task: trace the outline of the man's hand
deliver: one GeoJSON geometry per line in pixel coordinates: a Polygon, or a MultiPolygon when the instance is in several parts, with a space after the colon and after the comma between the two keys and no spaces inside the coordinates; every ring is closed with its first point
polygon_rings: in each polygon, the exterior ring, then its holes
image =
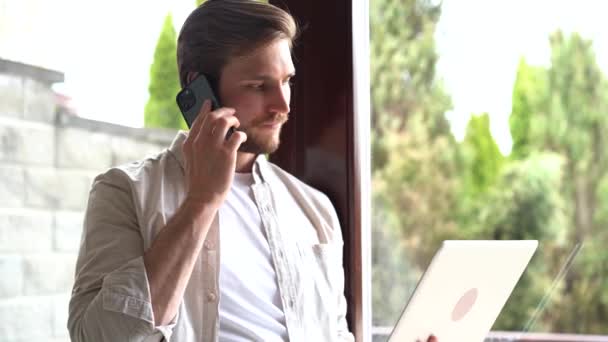
{"type": "MultiPolygon", "coordinates": [[[[438,340],[434,335],[430,335],[426,341],[427,342],[438,342],[438,340]]],[[[422,342],[419,338],[416,342],[422,342]]]]}
{"type": "Polygon", "coordinates": [[[189,135],[183,145],[185,164],[187,195],[186,199],[195,203],[205,203],[215,205],[219,207],[226,197],[232,183],[235,171],[237,151],[239,147],[247,138],[246,134],[235,130],[228,140],[224,139],[231,126],[237,128],[240,124],[238,120],[234,115],[235,110],[231,108],[221,108],[211,112],[211,101],[207,100],[203,105],[200,112],[192,126],[189,135]]]}
{"type": "Polygon", "coordinates": [[[186,287],[190,279],[194,265],[197,260],[208,231],[219,207],[227,196],[234,176],[237,150],[241,143],[246,140],[246,133],[235,131],[227,141],[226,134],[230,127],[239,127],[239,122],[234,115],[234,109],[224,108],[211,112],[211,101],[206,101],[192,127],[183,147],[185,166],[187,197],[157,236],[150,247],[144,254],[144,263],[148,278],[155,325],[168,325],[176,316],[186,287]]]}

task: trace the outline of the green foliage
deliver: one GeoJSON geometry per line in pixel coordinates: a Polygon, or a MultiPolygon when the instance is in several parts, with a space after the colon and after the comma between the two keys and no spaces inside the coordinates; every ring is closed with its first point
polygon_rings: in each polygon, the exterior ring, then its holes
{"type": "Polygon", "coordinates": [[[604,227],[608,227],[608,171],[602,175],[602,176],[598,184],[595,195],[598,200],[598,206],[596,209],[595,214],[594,221],[597,226],[604,227]]]}
{"type": "Polygon", "coordinates": [[[588,334],[608,334],[608,329],[605,324],[608,320],[608,287],[606,278],[608,274],[608,251],[606,247],[608,243],[607,234],[595,234],[592,238],[585,239],[579,254],[575,260],[572,268],[576,281],[563,283],[559,290],[557,305],[554,310],[557,314],[550,316],[552,320],[552,330],[566,332],[576,332],[588,334]]]}
{"type": "Polygon", "coordinates": [[[440,7],[423,0],[379,0],[370,2],[371,49],[372,119],[373,136],[372,143],[372,169],[381,168],[392,151],[388,150],[383,137],[386,129],[395,129],[401,132],[407,131],[411,134],[416,134],[407,122],[416,115],[417,119],[428,131],[430,140],[439,135],[449,135],[449,125],[443,114],[451,107],[450,100],[435,76],[435,66],[438,58],[435,47],[434,37],[435,27],[440,15],[440,7]]]}
{"type": "MultiPolygon", "coordinates": [[[[591,42],[575,34],[567,37],[559,31],[551,35],[551,66],[547,69],[527,66],[524,62],[520,63],[513,95],[513,109],[510,125],[515,144],[513,158],[520,159],[535,151],[551,151],[564,157],[564,182],[559,191],[564,200],[567,216],[565,226],[569,227],[566,233],[567,245],[572,246],[579,242],[583,243],[583,249],[557,290],[558,294],[552,300],[552,312],[545,312],[543,325],[554,331],[604,334],[608,332],[605,323],[608,311],[606,272],[604,265],[608,262],[605,246],[608,236],[606,225],[608,221],[608,153],[601,147],[605,145],[608,129],[608,90],[605,77],[597,65],[591,42]]],[[[546,261],[555,271],[566,258],[569,248],[553,248],[552,262],[546,261]]]]}
{"type": "Polygon", "coordinates": [[[395,152],[382,169],[376,171],[373,176],[373,193],[383,198],[385,210],[392,213],[397,219],[395,227],[388,227],[401,232],[411,261],[416,266],[423,267],[427,264],[441,241],[445,238],[454,234],[456,228],[453,216],[450,212],[456,202],[455,191],[458,179],[450,176],[456,172],[451,140],[446,137],[437,138],[429,143],[429,138],[421,134],[410,135],[393,131],[386,133],[387,146],[395,152]]]}
{"type": "Polygon", "coordinates": [[[602,133],[606,131],[608,120],[606,113],[606,84],[601,71],[596,62],[591,42],[583,39],[575,33],[568,40],[560,31],[551,36],[552,56],[552,65],[548,73],[548,110],[549,114],[547,135],[544,143],[544,147],[564,153],[575,166],[576,172],[590,170],[593,164],[600,168],[606,169],[607,161],[605,153],[594,148],[604,143],[605,138],[602,133]]]}
{"type": "Polygon", "coordinates": [[[448,176],[455,172],[450,139],[445,137],[437,138],[429,145],[427,137],[419,135],[409,135],[395,131],[385,132],[388,147],[394,151],[383,168],[374,172],[372,183],[374,214],[373,223],[373,285],[374,289],[373,304],[374,311],[373,320],[375,324],[390,325],[394,324],[397,317],[424,269],[442,240],[457,236],[456,225],[450,211],[456,202],[455,191],[457,178],[448,176]],[[400,286],[394,286],[397,280],[400,286]]]}
{"type": "Polygon", "coordinates": [[[435,69],[437,58],[434,40],[435,28],[441,9],[427,1],[407,0],[379,0],[370,2],[371,38],[372,129],[372,187],[374,211],[378,213],[373,222],[374,245],[372,250],[374,266],[373,270],[373,319],[376,324],[392,325],[401,310],[419,276],[443,238],[454,235],[456,227],[450,211],[457,201],[455,194],[457,158],[456,144],[444,115],[451,105],[449,98],[436,78],[435,69]],[[401,286],[394,286],[396,280],[401,286]]]}
{"type": "MultiPolygon", "coordinates": [[[[519,239],[535,239],[540,241],[540,246],[533,260],[511,296],[493,328],[495,330],[521,331],[533,316],[534,311],[543,298],[559,268],[552,258],[556,256],[555,249],[565,243],[567,231],[566,208],[560,189],[562,189],[564,160],[560,155],[553,153],[531,153],[524,159],[508,162],[500,153],[489,131],[489,121],[486,115],[471,118],[462,147],[466,166],[461,175],[464,179],[463,188],[459,194],[461,215],[459,222],[459,237],[467,239],[489,239],[496,240],[519,239]]],[[[533,327],[542,330],[550,327],[546,321],[541,320],[533,327]]],[[[555,307],[555,303],[549,301],[543,312],[555,307]]]]}
{"type": "Polygon", "coordinates": [[[498,175],[498,182],[487,190],[479,204],[476,220],[480,225],[477,238],[502,239],[534,239],[563,241],[566,228],[564,203],[560,191],[562,184],[562,169],[564,161],[561,156],[553,153],[531,154],[527,159],[510,163],[498,175]]]}
{"type": "Polygon", "coordinates": [[[547,96],[546,91],[547,77],[546,70],[540,67],[529,66],[522,57],[519,64],[516,77],[512,99],[512,112],[509,120],[512,139],[513,143],[511,156],[516,159],[520,158],[524,158],[530,153],[529,149],[532,141],[538,140],[544,132],[543,127],[546,127],[546,123],[539,124],[537,121],[533,126],[530,121],[533,116],[544,117],[544,114],[535,112],[546,108],[546,103],[547,96]]]}
{"type": "Polygon", "coordinates": [[[608,305],[605,294],[608,290],[608,282],[604,281],[606,273],[605,268],[599,265],[608,263],[605,245],[597,242],[608,242],[607,221],[603,220],[598,209],[604,205],[601,200],[606,198],[605,193],[599,192],[601,183],[608,175],[608,153],[603,149],[608,135],[608,90],[605,79],[596,62],[591,42],[583,39],[577,33],[566,39],[560,31],[551,37],[552,52],[552,66],[549,70],[549,107],[554,123],[550,128],[545,141],[545,146],[561,152],[570,160],[567,176],[572,182],[563,190],[571,205],[573,229],[570,235],[571,241],[582,241],[585,247],[571,272],[567,275],[562,294],[562,315],[556,318],[556,329],[563,329],[571,331],[584,331],[588,333],[607,333],[608,329],[600,317],[607,317],[608,305]],[[575,305],[575,309],[565,309],[575,305]]]}
{"type": "Polygon", "coordinates": [[[503,162],[504,158],[492,136],[490,130],[490,123],[488,113],[471,117],[467,126],[465,137],[462,146],[464,162],[467,166],[465,173],[465,185],[473,196],[483,192],[491,185],[495,182],[503,162]]]}
{"type": "MultiPolygon", "coordinates": [[[[470,212],[473,224],[465,237],[471,239],[515,240],[524,239],[535,239],[540,241],[540,246],[536,254],[492,329],[519,331],[523,329],[527,320],[531,319],[535,308],[541,301],[546,290],[550,288],[551,281],[557,272],[552,267],[553,248],[564,244],[566,229],[566,216],[564,202],[559,190],[562,184],[563,159],[557,153],[531,154],[527,159],[507,164],[499,173],[497,182],[486,191],[476,203],[476,209],[470,212]]],[[[547,328],[542,323],[535,328],[547,328]]]]}
{"type": "Polygon", "coordinates": [[[177,69],[176,48],[177,44],[176,39],[176,33],[173,25],[171,13],[165,17],[164,23],[154,53],[154,59],[150,69],[149,99],[145,107],[144,114],[144,123],[146,127],[151,127],[181,129],[187,128],[176,104],[175,98],[180,89],[179,78],[177,69]]]}
{"type": "Polygon", "coordinates": [[[372,215],[372,240],[375,245],[383,248],[372,248],[372,264],[376,266],[372,268],[372,279],[374,288],[372,292],[373,314],[373,326],[393,326],[401,313],[405,304],[415,287],[421,273],[419,268],[412,266],[406,253],[405,247],[399,227],[398,219],[394,214],[395,212],[386,208],[385,197],[377,193],[374,201],[375,209],[372,215]]]}
{"type": "Polygon", "coordinates": [[[591,43],[576,34],[566,37],[559,31],[550,36],[552,53],[551,66],[547,68],[528,65],[524,59],[520,61],[513,90],[513,107],[509,122],[514,143],[511,157],[503,157],[490,133],[489,115],[473,116],[469,123],[464,141],[458,145],[448,131],[443,114],[450,106],[449,98],[435,78],[436,55],[432,39],[440,9],[422,1],[379,0],[371,3],[372,39],[372,186],[374,210],[372,233],[374,238],[373,259],[373,324],[392,325],[421,273],[442,240],[450,238],[485,239],[536,239],[540,241],[539,249],[496,323],[493,329],[522,330],[530,321],[532,330],[578,333],[606,334],[608,315],[608,249],[608,152],[604,151],[608,129],[608,85],[596,62],[591,43]],[[572,249],[579,242],[583,243],[582,249],[562,281],[552,284],[572,249]],[[405,285],[395,288],[395,281],[405,285]]]}
{"type": "Polygon", "coordinates": [[[486,205],[485,198],[486,192],[495,184],[505,160],[491,134],[490,127],[489,114],[478,115],[472,115],[467,125],[464,140],[458,147],[459,155],[459,163],[458,174],[454,176],[460,178],[459,186],[457,190],[458,205],[453,211],[460,227],[464,227],[460,232],[464,234],[478,223],[479,204],[486,205]]]}

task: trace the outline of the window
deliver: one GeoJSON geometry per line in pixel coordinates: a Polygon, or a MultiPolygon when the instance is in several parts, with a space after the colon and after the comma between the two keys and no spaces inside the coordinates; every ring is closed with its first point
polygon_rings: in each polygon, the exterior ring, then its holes
{"type": "Polygon", "coordinates": [[[608,156],[602,147],[608,137],[608,92],[605,33],[599,14],[605,5],[598,1],[574,2],[524,1],[494,2],[466,0],[418,1],[375,0],[370,2],[372,130],[372,283],[374,340],[383,340],[398,317],[421,275],[443,239],[539,239],[539,249],[494,326],[495,331],[520,331],[606,335],[608,306],[606,273],[608,261],[605,245],[608,238],[606,209],[608,201],[608,156]]]}

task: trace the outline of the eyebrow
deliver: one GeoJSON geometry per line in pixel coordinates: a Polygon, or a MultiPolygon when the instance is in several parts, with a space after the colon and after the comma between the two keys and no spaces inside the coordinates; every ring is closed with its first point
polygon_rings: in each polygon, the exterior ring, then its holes
{"type": "MultiPolygon", "coordinates": [[[[245,80],[270,80],[274,79],[274,78],[268,75],[262,74],[258,75],[256,75],[252,77],[246,77],[245,80]]],[[[290,73],[284,78],[291,78],[295,77],[296,74],[295,71],[290,73]]]]}

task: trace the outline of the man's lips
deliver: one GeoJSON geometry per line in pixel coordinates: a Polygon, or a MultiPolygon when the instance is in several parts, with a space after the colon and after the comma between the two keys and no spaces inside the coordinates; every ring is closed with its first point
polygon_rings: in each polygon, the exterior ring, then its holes
{"type": "Polygon", "coordinates": [[[269,122],[261,123],[260,126],[265,127],[271,128],[280,126],[283,122],[281,121],[273,121],[269,122]]]}
{"type": "Polygon", "coordinates": [[[259,124],[259,126],[267,128],[275,128],[279,127],[287,121],[287,118],[283,119],[273,120],[263,122],[259,124]]]}
{"type": "Polygon", "coordinates": [[[253,127],[269,128],[278,128],[282,125],[288,121],[288,115],[277,115],[273,117],[272,117],[268,120],[253,124],[253,127]]]}

